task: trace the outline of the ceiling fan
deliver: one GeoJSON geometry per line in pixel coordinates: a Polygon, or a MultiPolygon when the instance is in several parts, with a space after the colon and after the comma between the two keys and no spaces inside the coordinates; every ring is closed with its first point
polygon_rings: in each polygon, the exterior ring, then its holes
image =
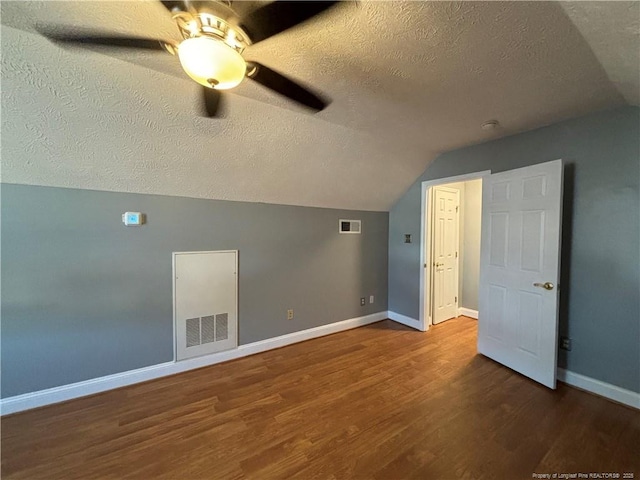
{"type": "Polygon", "coordinates": [[[49,28],[40,28],[39,32],[54,43],[67,44],[87,47],[91,46],[150,50],[164,50],[177,57],[187,75],[202,86],[204,111],[207,117],[218,117],[222,90],[232,89],[248,78],[316,112],[322,110],[328,105],[327,101],[291,79],[257,62],[245,60],[242,55],[245,48],[308,20],[336,5],[340,1],[289,1],[277,0],[259,7],[241,19],[231,7],[231,1],[210,0],[198,1],[161,1],[172,16],[183,38],[181,42],[135,37],[124,37],[92,32],[79,34],[76,30],[67,32],[49,28]]]}

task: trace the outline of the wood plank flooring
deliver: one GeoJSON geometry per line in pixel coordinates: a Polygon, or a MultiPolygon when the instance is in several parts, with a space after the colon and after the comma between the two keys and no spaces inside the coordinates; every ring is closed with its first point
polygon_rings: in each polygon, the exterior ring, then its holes
{"type": "Polygon", "coordinates": [[[531,479],[534,473],[632,473],[640,479],[640,412],[561,384],[553,392],[476,353],[477,321],[461,317],[436,326],[426,334],[386,321],[214,366],[2,418],[2,479],[158,479],[455,479],[531,479]]]}

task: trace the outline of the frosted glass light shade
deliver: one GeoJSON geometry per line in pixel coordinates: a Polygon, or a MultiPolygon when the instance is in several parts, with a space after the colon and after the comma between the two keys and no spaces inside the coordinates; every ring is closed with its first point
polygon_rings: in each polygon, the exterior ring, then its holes
{"type": "Polygon", "coordinates": [[[205,86],[221,90],[233,88],[243,80],[246,73],[246,62],[238,52],[220,40],[202,36],[186,39],[178,45],[178,57],[185,72],[195,81],[205,86]]]}

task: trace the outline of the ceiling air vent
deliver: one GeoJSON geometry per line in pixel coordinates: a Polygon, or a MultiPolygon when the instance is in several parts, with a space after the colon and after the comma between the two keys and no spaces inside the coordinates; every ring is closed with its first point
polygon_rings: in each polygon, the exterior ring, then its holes
{"type": "Polygon", "coordinates": [[[339,233],[343,234],[361,234],[361,220],[353,220],[339,219],[339,233]]]}

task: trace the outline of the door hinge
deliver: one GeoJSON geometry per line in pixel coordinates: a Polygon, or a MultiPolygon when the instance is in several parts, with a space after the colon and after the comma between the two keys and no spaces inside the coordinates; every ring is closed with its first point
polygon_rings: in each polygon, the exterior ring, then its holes
{"type": "Polygon", "coordinates": [[[459,210],[459,206],[456,206],[456,212],[460,211],[459,210]]]}
{"type": "Polygon", "coordinates": [[[455,302],[459,301],[458,300],[457,296],[453,297],[455,298],[455,302]]]}
{"type": "Polygon", "coordinates": [[[455,254],[455,258],[458,258],[458,253],[456,250],[455,254]]]}

